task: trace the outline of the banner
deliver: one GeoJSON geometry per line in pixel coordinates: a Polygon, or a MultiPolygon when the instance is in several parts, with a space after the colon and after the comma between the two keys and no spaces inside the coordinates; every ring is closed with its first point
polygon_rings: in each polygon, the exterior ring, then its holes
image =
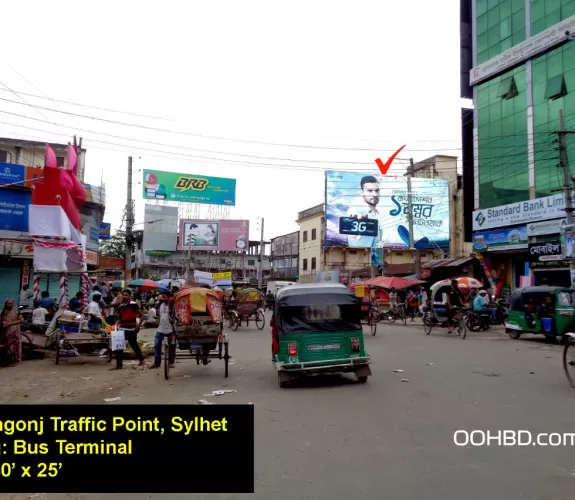
{"type": "Polygon", "coordinates": [[[99,268],[101,269],[122,270],[123,272],[125,265],[125,259],[123,258],[100,256],[99,259],[99,268]]]}
{"type": "Polygon", "coordinates": [[[194,274],[193,272],[195,282],[201,283],[209,285],[213,285],[214,282],[212,273],[195,270],[194,269],[194,274]]]}
{"type": "Polygon", "coordinates": [[[575,225],[567,225],[562,228],[561,233],[561,243],[564,254],[565,260],[571,260],[575,259],[575,225]]]}
{"type": "Polygon", "coordinates": [[[175,173],[155,170],[144,170],[143,199],[161,200],[218,205],[235,206],[235,200],[236,180],[234,179],[175,173]]]}
{"type": "Polygon", "coordinates": [[[527,228],[529,237],[536,236],[551,235],[556,234],[560,234],[562,227],[566,226],[567,222],[565,218],[561,219],[558,219],[528,224],[527,228]]]}
{"type": "Polygon", "coordinates": [[[232,277],[232,272],[230,271],[226,272],[222,272],[214,273],[213,274],[212,276],[214,280],[218,280],[231,279],[232,277]]]}
{"type": "Polygon", "coordinates": [[[564,260],[562,253],[562,248],[561,241],[551,241],[553,242],[531,243],[528,244],[530,259],[532,261],[546,262],[549,261],[559,261],[564,260]]]}
{"type": "Polygon", "coordinates": [[[26,179],[26,167],[23,165],[8,163],[0,163],[0,185],[14,185],[18,187],[23,187],[26,179]],[[20,183],[22,184],[15,184],[20,183]]]}
{"type": "Polygon", "coordinates": [[[102,240],[110,240],[111,236],[111,223],[107,223],[103,222],[100,226],[99,235],[99,239],[102,240]]]}
{"type": "Polygon", "coordinates": [[[29,228],[29,208],[32,198],[30,191],[19,191],[8,189],[0,189],[0,230],[16,231],[21,232],[28,232],[29,228]]]}
{"type": "Polygon", "coordinates": [[[523,249],[528,248],[527,226],[509,229],[504,229],[497,231],[490,231],[473,234],[472,238],[473,250],[479,252],[502,250],[523,249]]]}
{"type": "Polygon", "coordinates": [[[565,202],[563,193],[546,197],[485,209],[477,210],[473,212],[473,230],[478,231],[485,229],[489,229],[516,225],[565,217],[564,204],[565,202]]]}
{"type": "Polygon", "coordinates": [[[317,280],[320,284],[325,282],[330,283],[338,283],[340,279],[339,272],[340,271],[326,271],[324,272],[319,272],[317,276],[318,276],[317,280]]]}
{"type": "MultiPolygon", "coordinates": [[[[403,176],[383,176],[379,174],[367,175],[357,172],[327,171],[326,176],[326,229],[325,246],[341,246],[353,248],[391,248],[404,249],[409,248],[408,198],[407,181],[403,176]]],[[[422,178],[412,178],[412,193],[414,240],[415,248],[423,250],[428,249],[449,248],[450,232],[450,198],[448,181],[422,178]]]]}
{"type": "Polygon", "coordinates": [[[235,251],[244,252],[248,250],[249,240],[249,221],[245,220],[192,220],[188,219],[180,221],[180,236],[178,246],[178,250],[185,250],[189,248],[200,250],[235,251]]]}

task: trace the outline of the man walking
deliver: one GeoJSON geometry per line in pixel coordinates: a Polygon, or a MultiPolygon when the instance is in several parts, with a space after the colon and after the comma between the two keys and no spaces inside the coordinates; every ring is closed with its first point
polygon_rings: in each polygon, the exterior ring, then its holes
{"type": "MultiPolygon", "coordinates": [[[[117,312],[119,319],[116,326],[124,331],[126,341],[130,346],[137,357],[139,361],[138,366],[145,366],[144,357],[137,341],[137,337],[140,327],[138,320],[142,323],[144,319],[144,314],[136,302],[132,300],[132,293],[130,289],[125,289],[122,293],[122,302],[117,308],[117,312]]],[[[115,351],[116,355],[116,367],[111,369],[123,369],[123,351],[115,351]]]]}
{"type": "MultiPolygon", "coordinates": [[[[159,309],[159,325],[155,336],[154,347],[154,364],[149,367],[151,368],[160,368],[161,364],[162,350],[162,344],[165,337],[171,335],[174,330],[172,314],[172,293],[168,290],[160,298],[161,303],[159,309]]],[[[169,345],[169,361],[170,367],[174,367],[175,355],[175,346],[169,345]]]]}

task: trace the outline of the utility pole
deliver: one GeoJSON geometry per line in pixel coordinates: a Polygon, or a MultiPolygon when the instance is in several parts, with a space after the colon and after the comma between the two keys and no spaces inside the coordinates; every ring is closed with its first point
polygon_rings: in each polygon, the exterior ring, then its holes
{"type": "Polygon", "coordinates": [[[131,277],[131,263],[133,243],[133,231],[134,217],[133,210],[132,187],[132,157],[130,156],[128,160],[127,196],[126,213],[126,233],[125,278],[128,281],[131,277]]]}
{"type": "Polygon", "coordinates": [[[415,249],[414,238],[414,233],[412,191],[412,177],[414,173],[414,163],[413,158],[410,158],[410,164],[408,168],[407,175],[408,207],[409,241],[409,247],[412,253],[414,259],[416,272],[418,275],[421,273],[420,264],[420,257],[419,250],[415,249]]]}
{"type": "Polygon", "coordinates": [[[261,289],[263,284],[263,268],[264,246],[264,219],[263,216],[261,220],[260,237],[259,259],[258,276],[258,288],[261,289]]]}
{"type": "MultiPolygon", "coordinates": [[[[560,158],[560,167],[562,168],[564,180],[564,184],[563,188],[564,194],[567,225],[573,225],[574,221],[573,212],[572,194],[573,188],[571,184],[571,177],[570,173],[567,149],[567,142],[566,137],[569,132],[565,130],[565,125],[564,121],[563,110],[559,110],[559,131],[558,131],[560,158]]],[[[575,275],[575,260],[570,260],[570,273],[572,282],[575,275]]]]}
{"type": "Polygon", "coordinates": [[[192,256],[191,251],[192,247],[195,242],[195,237],[193,234],[189,234],[187,238],[188,251],[187,255],[186,270],[186,279],[189,280],[193,277],[190,276],[191,264],[192,256]]]}

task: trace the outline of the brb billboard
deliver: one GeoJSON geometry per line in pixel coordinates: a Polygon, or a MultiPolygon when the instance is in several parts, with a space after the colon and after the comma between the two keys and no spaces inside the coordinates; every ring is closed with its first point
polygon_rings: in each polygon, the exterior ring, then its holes
{"type": "MultiPolygon", "coordinates": [[[[356,248],[387,248],[404,249],[409,248],[408,193],[407,179],[402,176],[385,176],[378,174],[371,175],[355,172],[326,171],[326,225],[325,246],[344,246],[356,248]]],[[[412,178],[412,192],[414,243],[416,249],[448,249],[450,233],[450,205],[449,184],[447,180],[416,178],[412,178]]]]}
{"type": "Polygon", "coordinates": [[[180,220],[180,235],[178,249],[183,250],[190,248],[200,250],[237,251],[243,252],[248,250],[249,240],[249,220],[180,220]]]}
{"type": "Polygon", "coordinates": [[[147,199],[206,204],[230,206],[235,206],[236,179],[176,173],[154,170],[144,170],[143,198],[147,199]]]}

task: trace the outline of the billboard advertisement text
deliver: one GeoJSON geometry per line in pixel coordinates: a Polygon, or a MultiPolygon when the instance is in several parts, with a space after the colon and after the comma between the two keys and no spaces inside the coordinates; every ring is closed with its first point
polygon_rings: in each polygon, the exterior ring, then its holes
{"type": "MultiPolygon", "coordinates": [[[[401,176],[383,176],[379,174],[369,175],[357,172],[326,171],[326,229],[325,246],[340,246],[358,248],[389,248],[404,249],[409,247],[408,198],[407,179],[401,176]]],[[[422,250],[429,249],[449,249],[450,227],[450,206],[449,185],[448,180],[417,178],[412,178],[412,193],[414,240],[415,248],[422,250]]]]}
{"type": "Polygon", "coordinates": [[[192,249],[201,250],[240,251],[247,251],[249,242],[249,221],[245,220],[182,220],[180,223],[180,236],[178,250],[186,250],[190,245],[192,249]]]}
{"type": "Polygon", "coordinates": [[[144,199],[160,200],[218,205],[235,206],[236,179],[212,177],[200,175],[184,174],[154,170],[144,170],[143,195],[144,199]]]}

